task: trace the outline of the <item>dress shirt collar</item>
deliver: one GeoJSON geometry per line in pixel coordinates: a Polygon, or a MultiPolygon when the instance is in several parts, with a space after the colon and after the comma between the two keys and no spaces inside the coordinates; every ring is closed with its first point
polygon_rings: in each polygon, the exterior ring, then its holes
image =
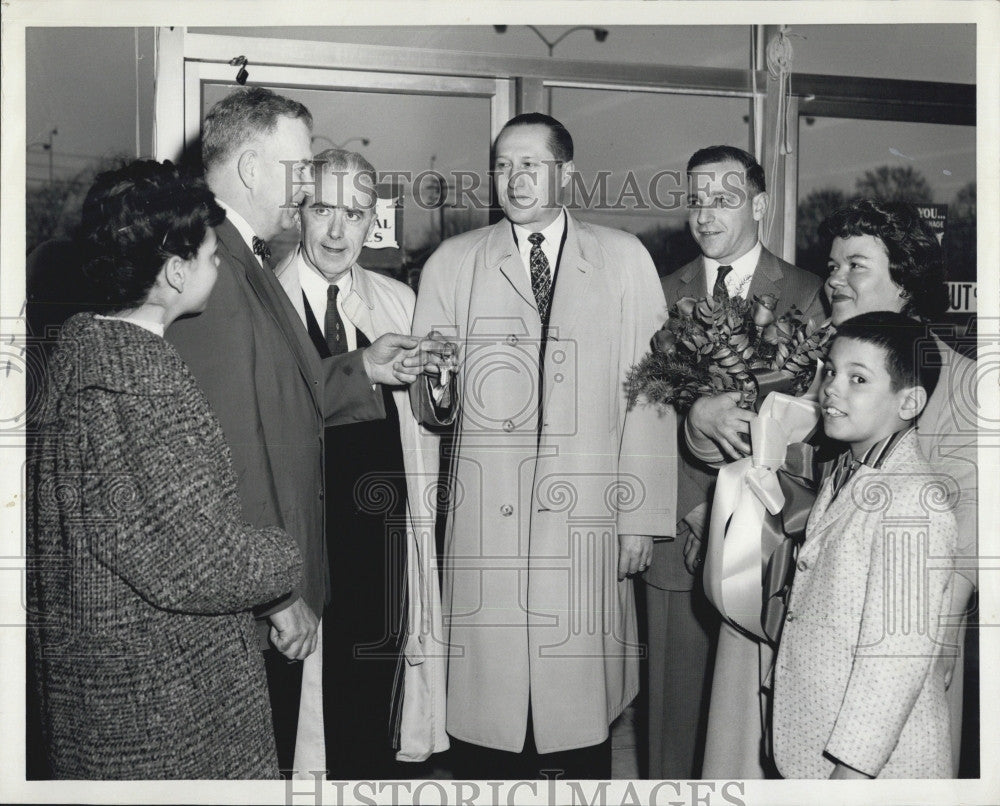
{"type": "MultiPolygon", "coordinates": [[[[295,258],[299,274],[300,284],[316,317],[321,318],[326,308],[327,293],[330,282],[317,270],[309,264],[300,247],[295,258]]],[[[338,308],[344,317],[344,303],[354,287],[353,276],[353,267],[333,283],[339,288],[338,299],[338,308]]]]}
{"type": "Polygon", "coordinates": [[[832,479],[834,498],[844,488],[861,466],[866,466],[876,470],[880,469],[902,440],[915,428],[911,425],[901,429],[880,440],[869,448],[860,459],[856,460],[850,447],[839,455],[829,467],[827,475],[832,479]]]}
{"type": "MultiPolygon", "coordinates": [[[[541,247],[548,261],[550,273],[554,272],[558,262],[560,250],[566,226],[566,210],[564,206],[558,216],[546,227],[540,231],[544,238],[541,247]]],[[[525,268],[530,272],[530,254],[532,246],[528,238],[533,232],[537,231],[512,222],[512,227],[515,240],[525,268]]]]}
{"type": "MultiPolygon", "coordinates": [[[[762,246],[759,239],[750,250],[730,263],[732,270],[725,279],[725,285],[730,296],[740,296],[746,300],[748,289],[761,254],[762,246]]],[[[705,271],[706,295],[710,295],[715,283],[718,269],[720,262],[703,255],[705,271]]]]}
{"type": "MultiPolygon", "coordinates": [[[[251,226],[242,216],[224,201],[216,197],[216,202],[226,211],[227,219],[231,222],[238,232],[250,251],[253,253],[253,239],[256,235],[251,226]]],[[[264,266],[263,259],[254,252],[254,257],[262,267],[264,266]]]]}
{"type": "Polygon", "coordinates": [[[865,465],[874,469],[880,469],[891,454],[906,435],[913,430],[913,425],[902,428],[872,445],[860,460],[861,464],[865,465]]]}

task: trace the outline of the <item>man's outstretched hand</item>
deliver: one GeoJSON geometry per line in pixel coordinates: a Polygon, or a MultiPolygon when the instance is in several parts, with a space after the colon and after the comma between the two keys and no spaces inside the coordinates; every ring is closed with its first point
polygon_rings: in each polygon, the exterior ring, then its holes
{"type": "Polygon", "coordinates": [[[363,352],[364,365],[369,379],[374,383],[393,385],[409,385],[422,374],[440,376],[445,368],[451,368],[454,360],[455,345],[446,341],[434,332],[422,339],[411,336],[390,333],[382,335],[363,352]]]}

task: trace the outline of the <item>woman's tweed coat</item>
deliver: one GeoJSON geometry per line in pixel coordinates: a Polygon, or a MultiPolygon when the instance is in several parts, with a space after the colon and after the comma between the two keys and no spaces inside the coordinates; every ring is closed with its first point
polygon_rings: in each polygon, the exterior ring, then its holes
{"type": "Polygon", "coordinates": [[[285,594],[300,580],[301,561],[294,541],[278,528],[253,529],[242,518],[226,444],[206,399],[171,344],[134,324],[81,314],[67,321],[49,371],[48,386],[30,462],[28,515],[30,626],[38,659],[44,734],[54,775],[60,778],[276,778],[277,765],[264,672],[250,608],[285,594]]]}

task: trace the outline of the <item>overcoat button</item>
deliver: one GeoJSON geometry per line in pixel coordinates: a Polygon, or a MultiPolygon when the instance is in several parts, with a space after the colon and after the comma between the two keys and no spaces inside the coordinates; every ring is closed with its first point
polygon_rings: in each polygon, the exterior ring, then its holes
{"type": "Polygon", "coordinates": [[[518,339],[516,335],[512,334],[507,336],[506,343],[511,346],[516,346],[518,343],[518,339]]]}
{"type": "Polygon", "coordinates": [[[790,611],[789,610],[786,614],[786,621],[790,622],[794,620],[795,618],[794,614],[790,611]]]}
{"type": "Polygon", "coordinates": [[[503,423],[503,430],[507,432],[512,432],[515,427],[514,423],[510,420],[508,420],[503,423]]]}
{"type": "Polygon", "coordinates": [[[804,572],[809,568],[808,564],[805,559],[800,559],[797,564],[798,570],[804,572]]]}
{"type": "Polygon", "coordinates": [[[509,504],[505,504],[500,507],[500,513],[505,517],[511,516],[513,513],[513,506],[509,504]]]}

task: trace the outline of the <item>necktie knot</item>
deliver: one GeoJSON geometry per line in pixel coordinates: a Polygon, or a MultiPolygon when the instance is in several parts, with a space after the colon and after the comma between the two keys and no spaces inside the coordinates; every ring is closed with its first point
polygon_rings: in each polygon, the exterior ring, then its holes
{"type": "Polygon", "coordinates": [[[539,246],[545,240],[545,236],[539,232],[534,232],[528,235],[528,241],[535,247],[539,246]]]}
{"type": "Polygon", "coordinates": [[[328,285],[327,293],[327,298],[328,302],[336,302],[339,294],[339,287],[336,283],[328,285]]]}
{"type": "Polygon", "coordinates": [[[725,278],[732,272],[733,268],[731,265],[720,265],[717,270],[717,274],[713,289],[713,296],[728,296],[728,291],[725,284],[725,278]]]}
{"type": "Polygon", "coordinates": [[[271,252],[269,247],[265,241],[256,236],[253,236],[252,241],[252,249],[254,254],[260,256],[264,261],[269,260],[271,256],[271,252]]]}

